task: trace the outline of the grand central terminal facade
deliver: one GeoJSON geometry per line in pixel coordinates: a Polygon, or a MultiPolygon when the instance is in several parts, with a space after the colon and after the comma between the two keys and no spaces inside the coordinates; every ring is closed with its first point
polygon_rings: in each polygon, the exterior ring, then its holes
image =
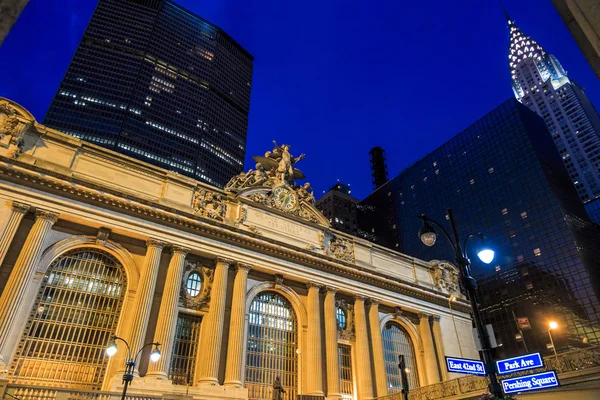
{"type": "Polygon", "coordinates": [[[109,358],[106,349],[114,335],[125,340],[134,354],[147,343],[159,343],[160,359],[150,362],[151,345],[140,353],[129,393],[154,395],[184,394],[199,399],[271,399],[274,380],[279,376],[287,400],[306,396],[333,399],[371,399],[400,391],[402,383],[397,356],[405,357],[409,387],[415,388],[457,378],[445,370],[445,356],[478,358],[473,338],[468,304],[458,290],[456,269],[447,262],[419,260],[332,229],[329,221],[316,209],[309,184],[295,185],[304,175],[294,166],[304,158],[291,156],[289,145],[277,146],[256,158],[256,168],[233,178],[223,190],[103,148],[38,124],[27,109],[0,97],[0,380],[11,385],[117,392],[121,389],[127,354],[125,343],[117,340],[118,352],[109,358]]]}

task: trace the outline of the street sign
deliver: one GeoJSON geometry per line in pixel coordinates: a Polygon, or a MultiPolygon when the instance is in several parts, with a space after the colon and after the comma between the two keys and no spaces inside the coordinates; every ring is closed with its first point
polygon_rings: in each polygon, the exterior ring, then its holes
{"type": "Polygon", "coordinates": [[[531,369],[540,368],[544,366],[543,359],[539,353],[533,353],[522,356],[506,359],[496,361],[497,370],[499,375],[506,374],[531,369]]]}
{"type": "Polygon", "coordinates": [[[517,317],[517,322],[521,330],[528,330],[532,329],[530,324],[528,318],[524,317],[519,317],[518,319],[517,317]]]}
{"type": "Polygon", "coordinates": [[[449,357],[445,356],[447,369],[450,373],[451,372],[484,376],[486,375],[483,361],[467,359],[449,357]]]}
{"type": "Polygon", "coordinates": [[[504,393],[509,394],[551,388],[560,386],[558,378],[556,375],[555,371],[547,371],[541,373],[514,378],[503,380],[501,382],[504,393]]]}

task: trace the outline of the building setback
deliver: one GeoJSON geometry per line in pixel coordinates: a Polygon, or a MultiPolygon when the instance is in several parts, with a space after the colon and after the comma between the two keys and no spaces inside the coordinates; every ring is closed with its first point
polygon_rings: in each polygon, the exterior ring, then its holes
{"type": "Polygon", "coordinates": [[[338,182],[317,200],[316,206],[336,229],[355,235],[358,233],[357,219],[357,205],[360,201],[350,195],[351,191],[349,185],[338,182]]]}
{"type": "Polygon", "coordinates": [[[222,30],[169,0],[100,0],[45,118],[45,124],[69,134],[155,165],[222,187],[230,177],[242,171],[245,152],[253,63],[253,57],[222,30]]]}
{"type": "Polygon", "coordinates": [[[600,117],[582,89],[569,77],[558,60],[546,51],[530,37],[523,33],[507,15],[510,38],[508,55],[512,86],[516,98],[544,119],[553,140],[580,198],[585,204],[591,219],[600,224],[600,201],[593,201],[600,198],[600,117]]]}
{"type": "Polygon", "coordinates": [[[473,259],[475,274],[488,277],[480,281],[480,299],[485,319],[493,324],[497,336],[503,344],[499,351],[508,355],[522,349],[515,339],[516,329],[512,313],[532,319],[533,330],[526,334],[533,347],[546,350],[545,345],[548,340],[546,321],[554,317],[563,328],[556,333],[560,345],[580,345],[600,342],[597,326],[600,315],[600,305],[598,301],[599,240],[571,183],[543,120],[516,100],[510,99],[437,149],[402,172],[360,203],[360,210],[373,210],[367,218],[358,217],[361,230],[374,233],[376,242],[423,259],[444,259],[452,261],[451,247],[441,239],[431,248],[424,246],[417,235],[422,222],[416,216],[423,213],[442,223],[446,221],[446,207],[452,208],[463,234],[480,232],[487,236],[496,251],[496,258],[490,267],[475,260],[475,247],[468,249],[473,259]],[[514,276],[522,273],[516,285],[514,276]],[[543,275],[544,279],[532,278],[543,275]]]}

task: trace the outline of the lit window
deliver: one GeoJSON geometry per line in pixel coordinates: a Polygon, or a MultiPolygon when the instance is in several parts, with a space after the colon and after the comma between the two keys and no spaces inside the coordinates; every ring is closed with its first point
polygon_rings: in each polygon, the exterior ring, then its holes
{"type": "Polygon", "coordinates": [[[507,208],[503,208],[505,209],[502,209],[502,215],[504,215],[508,214],[508,212],[507,208]]]}
{"type": "Polygon", "coordinates": [[[537,248],[533,250],[533,252],[535,256],[539,256],[541,255],[541,251],[540,248],[537,248]]]}
{"type": "Polygon", "coordinates": [[[496,273],[497,272],[501,270],[500,264],[499,266],[498,264],[495,268],[496,273]]]}
{"type": "Polygon", "coordinates": [[[186,292],[192,297],[196,297],[200,292],[200,290],[202,282],[201,278],[199,274],[195,272],[193,272],[188,278],[186,282],[186,292]]]}
{"type": "Polygon", "coordinates": [[[522,212],[521,214],[521,218],[523,219],[527,218],[527,214],[526,212],[522,212]]]}
{"type": "Polygon", "coordinates": [[[347,315],[345,310],[341,307],[337,307],[336,310],[336,315],[337,325],[339,329],[345,330],[347,326],[347,315]]]}
{"type": "Polygon", "coordinates": [[[488,169],[488,173],[490,174],[494,172],[494,168],[492,167],[488,169]]]}
{"type": "Polygon", "coordinates": [[[474,184],[475,182],[474,178],[473,180],[472,178],[470,181],[470,184],[474,184]]]}
{"type": "Polygon", "coordinates": [[[524,257],[522,255],[518,255],[517,257],[517,261],[519,262],[523,261],[524,257]]]}

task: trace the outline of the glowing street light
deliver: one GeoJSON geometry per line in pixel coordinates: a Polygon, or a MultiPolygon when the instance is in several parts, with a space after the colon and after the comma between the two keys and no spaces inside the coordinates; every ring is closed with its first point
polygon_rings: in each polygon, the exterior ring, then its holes
{"type": "Polygon", "coordinates": [[[551,343],[551,344],[555,357],[557,356],[557,353],[553,339],[553,337],[551,331],[557,329],[558,327],[558,323],[554,321],[550,321],[549,324],[549,328],[548,332],[551,343]]]}

